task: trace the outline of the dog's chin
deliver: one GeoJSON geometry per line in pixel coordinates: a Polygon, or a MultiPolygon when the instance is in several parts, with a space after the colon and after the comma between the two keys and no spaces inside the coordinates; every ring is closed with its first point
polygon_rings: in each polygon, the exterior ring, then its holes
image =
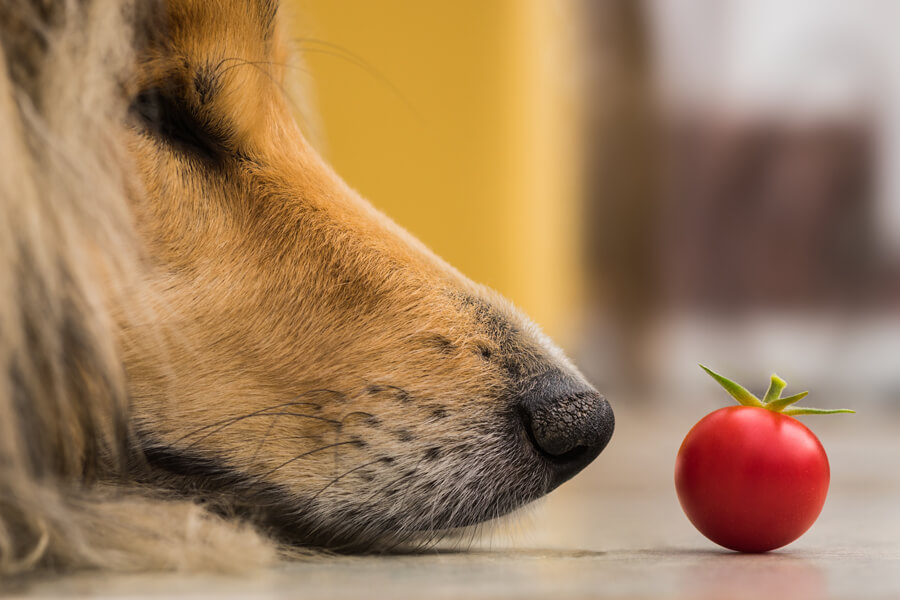
{"type": "Polygon", "coordinates": [[[344,489],[327,497],[307,498],[279,494],[257,497],[248,516],[272,536],[288,545],[317,548],[340,553],[366,553],[407,552],[433,546],[444,540],[472,539],[472,531],[481,531],[499,518],[506,517],[551,491],[557,484],[552,472],[539,460],[528,460],[515,465],[494,465],[473,478],[477,468],[465,472],[449,473],[440,482],[432,478],[407,481],[399,488],[400,492],[362,501],[368,494],[344,489]]]}
{"type": "Polygon", "coordinates": [[[405,553],[432,547],[446,541],[471,540],[497,520],[515,513],[534,500],[546,494],[537,488],[522,494],[523,490],[490,498],[473,499],[470,506],[461,506],[455,501],[446,501],[443,506],[431,506],[437,503],[429,499],[427,509],[402,515],[397,511],[385,511],[380,508],[360,506],[349,503],[345,506],[335,505],[328,507],[329,517],[315,510],[291,519],[278,518],[272,512],[265,517],[263,526],[274,537],[289,545],[317,548],[338,553],[405,553]]]}

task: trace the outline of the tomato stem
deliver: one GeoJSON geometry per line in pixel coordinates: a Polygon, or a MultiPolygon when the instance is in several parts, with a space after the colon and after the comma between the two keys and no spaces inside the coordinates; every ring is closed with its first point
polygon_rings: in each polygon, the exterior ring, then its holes
{"type": "Polygon", "coordinates": [[[768,409],[777,412],[783,412],[785,408],[805,397],[808,395],[808,390],[788,397],[781,398],[777,398],[768,403],[766,407],[768,409]]]}
{"type": "Polygon", "coordinates": [[[808,395],[806,391],[782,398],[781,395],[787,383],[776,374],[771,375],[770,384],[762,401],[742,386],[700,364],[699,366],[713,378],[741,405],[759,407],[775,412],[787,415],[855,413],[852,409],[822,409],[794,406],[790,406],[808,395]]]}
{"type": "Polygon", "coordinates": [[[762,407],[763,403],[755,396],[747,390],[735,382],[711,370],[704,365],[700,364],[699,366],[718,382],[739,404],[746,406],[762,407]]]}
{"type": "Polygon", "coordinates": [[[793,416],[795,415],[816,414],[856,413],[856,410],[846,409],[820,409],[804,407],[795,407],[790,409],[782,411],[782,414],[793,416]]]}
{"type": "Polygon", "coordinates": [[[786,386],[786,382],[775,374],[772,374],[769,387],[762,401],[765,405],[780,398],[782,392],[786,386]]]}

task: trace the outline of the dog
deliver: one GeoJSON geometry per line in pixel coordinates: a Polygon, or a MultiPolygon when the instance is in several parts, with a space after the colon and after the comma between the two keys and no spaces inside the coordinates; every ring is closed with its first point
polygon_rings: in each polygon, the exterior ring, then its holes
{"type": "Polygon", "coordinates": [[[288,94],[290,45],[276,0],[150,0],[129,4],[114,0],[0,0],[0,274],[0,573],[45,569],[232,569],[268,563],[282,552],[383,552],[436,542],[445,535],[504,515],[549,492],[590,463],[608,443],[615,423],[610,406],[548,338],[504,298],[463,276],[349,188],[304,139],[288,94]]]}

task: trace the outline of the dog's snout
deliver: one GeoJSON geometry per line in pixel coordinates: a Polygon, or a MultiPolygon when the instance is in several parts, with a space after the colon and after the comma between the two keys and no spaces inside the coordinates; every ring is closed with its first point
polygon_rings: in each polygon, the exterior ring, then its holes
{"type": "Polygon", "coordinates": [[[547,458],[553,469],[554,485],[558,485],[570,478],[586,466],[606,447],[613,433],[615,420],[612,409],[604,397],[591,387],[554,372],[535,381],[528,392],[521,398],[520,407],[523,424],[531,442],[539,452],[547,458]]]}

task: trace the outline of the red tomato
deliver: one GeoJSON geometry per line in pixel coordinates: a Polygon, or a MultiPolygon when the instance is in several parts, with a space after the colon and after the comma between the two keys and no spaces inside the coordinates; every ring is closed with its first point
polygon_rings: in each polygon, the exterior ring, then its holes
{"type": "Polygon", "coordinates": [[[800,537],[816,520],[824,504],[830,480],[829,464],[823,446],[810,430],[794,418],[759,407],[735,406],[717,410],[700,420],[687,435],[678,453],[675,469],[675,484],[682,508],[695,527],[712,541],[727,548],[743,552],[763,552],[783,546],[800,537]]]}
{"type": "Polygon", "coordinates": [[[686,436],[676,457],[675,484],[679,500],[686,515],[699,531],[711,540],[727,548],[743,552],[763,552],[775,549],[794,541],[812,525],[820,513],[826,498],[830,477],[829,463],[824,449],[817,437],[804,425],[789,415],[854,412],[846,409],[826,410],[791,406],[806,395],[806,391],[782,399],[785,382],[774,374],[764,399],[759,399],[744,388],[700,365],[742,405],[719,409],[700,420],[686,436]]]}

